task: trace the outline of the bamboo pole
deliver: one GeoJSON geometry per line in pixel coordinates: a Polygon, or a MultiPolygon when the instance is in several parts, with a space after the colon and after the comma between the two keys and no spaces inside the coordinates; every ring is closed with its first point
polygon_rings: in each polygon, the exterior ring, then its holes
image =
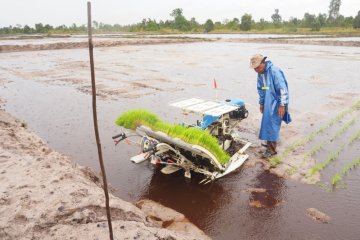
{"type": "Polygon", "coordinates": [[[105,195],[106,205],[106,210],[109,229],[110,236],[110,240],[113,240],[113,235],[111,217],[109,202],[109,197],[107,183],[106,174],[103,160],[102,155],[100,139],[99,135],[97,119],[96,102],[96,97],[95,74],[94,65],[93,46],[92,37],[91,14],[91,2],[89,1],[87,2],[88,22],[88,37],[90,60],[91,75],[92,91],[92,101],[93,117],[94,127],[96,139],[98,154],[101,169],[103,180],[103,187],[105,195]]]}

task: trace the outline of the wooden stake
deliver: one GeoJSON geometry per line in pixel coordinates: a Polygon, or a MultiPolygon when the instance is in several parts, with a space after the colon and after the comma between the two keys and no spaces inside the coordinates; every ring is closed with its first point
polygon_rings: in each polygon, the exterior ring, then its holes
{"type": "Polygon", "coordinates": [[[109,197],[107,183],[106,174],[102,156],[101,146],[98,128],[97,118],[96,101],[96,97],[95,74],[94,66],[93,47],[92,37],[91,14],[91,2],[87,2],[88,20],[88,41],[89,45],[90,63],[91,72],[92,94],[92,101],[93,117],[94,127],[96,139],[98,154],[101,170],[103,179],[103,183],[105,195],[106,205],[106,210],[109,228],[110,238],[110,240],[113,240],[113,235],[111,217],[109,202],[109,197]]]}

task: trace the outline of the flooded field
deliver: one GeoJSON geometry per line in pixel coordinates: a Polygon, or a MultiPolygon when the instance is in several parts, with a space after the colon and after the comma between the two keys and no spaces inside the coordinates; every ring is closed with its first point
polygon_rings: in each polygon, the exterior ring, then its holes
{"type": "MultiPolygon", "coordinates": [[[[360,157],[359,133],[360,125],[359,91],[360,48],[354,47],[295,45],[229,42],[199,42],[182,44],[121,46],[95,49],[95,60],[98,95],[98,117],[104,157],[108,179],[117,196],[133,202],[146,197],[182,212],[213,239],[359,239],[360,210],[358,206],[360,195],[360,166],[354,166],[343,175],[344,169],[360,157]],[[119,114],[133,108],[146,108],[155,113],[163,120],[173,123],[196,120],[193,116],[184,116],[176,109],[169,106],[168,102],[184,97],[199,97],[209,99],[241,98],[246,102],[251,116],[242,122],[240,130],[244,138],[254,143],[249,151],[250,159],[242,168],[218,181],[205,186],[197,184],[196,178],[188,182],[181,173],[165,176],[147,163],[135,165],[128,160],[140,150],[137,146],[122,144],[115,147],[110,137],[122,131],[113,123],[119,114]],[[282,127],[279,151],[284,153],[276,169],[264,170],[265,164],[259,158],[261,147],[257,137],[261,116],[258,109],[258,98],[256,90],[256,74],[249,66],[249,57],[258,52],[262,53],[283,69],[288,80],[290,92],[290,110],[293,120],[291,124],[282,127]],[[314,221],[307,213],[308,208],[316,208],[330,217],[329,223],[314,221]],[[331,185],[336,173],[343,178],[335,184],[331,185]],[[217,80],[218,90],[213,89],[213,78],[217,80]],[[318,184],[304,184],[313,181],[318,184]]],[[[0,94],[5,110],[21,119],[53,148],[72,157],[77,163],[99,170],[92,118],[91,87],[87,49],[64,49],[48,51],[14,52],[0,54],[0,94]]]]}

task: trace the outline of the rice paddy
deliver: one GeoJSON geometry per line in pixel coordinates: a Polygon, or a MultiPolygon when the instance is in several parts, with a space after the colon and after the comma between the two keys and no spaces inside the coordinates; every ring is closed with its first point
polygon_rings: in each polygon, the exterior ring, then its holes
{"type": "Polygon", "coordinates": [[[325,168],[333,161],[338,157],[340,152],[344,149],[345,145],[346,144],[342,144],[336,151],[330,153],[327,158],[323,161],[315,165],[311,170],[308,176],[312,176],[319,171],[324,169],[325,168]]]}
{"type": "MultiPolygon", "coordinates": [[[[286,173],[289,177],[298,172],[299,169],[305,169],[305,167],[310,165],[311,169],[307,168],[306,173],[305,178],[313,182],[313,177],[316,173],[320,173],[331,164],[338,162],[341,164],[339,157],[342,152],[346,149],[351,148],[351,144],[360,138],[360,130],[355,131],[355,133],[350,136],[349,135],[353,125],[356,124],[360,116],[359,109],[360,111],[360,101],[357,101],[353,106],[343,111],[309,134],[298,140],[291,145],[287,147],[283,153],[270,159],[270,163],[274,166],[281,164],[283,159],[288,156],[296,149],[306,149],[306,145],[313,143],[311,148],[305,152],[299,154],[303,156],[301,162],[288,166],[286,173]],[[323,160],[315,158],[320,156],[324,156],[325,151],[329,151],[323,160]],[[330,129],[333,125],[336,130],[334,133],[327,137],[332,130],[330,129]],[[314,166],[312,162],[317,162],[314,166]]],[[[342,167],[342,170],[338,170],[333,176],[331,181],[333,186],[337,184],[352,169],[360,165],[360,160],[356,159],[342,167]]]]}
{"type": "MultiPolygon", "coordinates": [[[[355,111],[360,109],[360,99],[351,107],[341,112],[333,118],[331,119],[319,128],[307,135],[291,144],[290,146],[286,147],[284,151],[280,154],[271,158],[269,162],[273,168],[280,164],[285,157],[286,157],[297,148],[306,144],[312,141],[319,135],[323,133],[328,129],[343,119],[347,115],[355,111]]],[[[359,114],[346,124],[331,138],[335,138],[334,139],[340,135],[347,130],[349,126],[353,124],[356,120],[358,118],[359,114]]],[[[316,146],[305,155],[305,160],[310,156],[312,156],[316,151],[320,150],[323,146],[322,144],[319,144],[316,146]]]]}
{"type": "Polygon", "coordinates": [[[124,113],[116,119],[116,124],[125,128],[135,130],[138,126],[143,125],[150,127],[153,131],[161,131],[169,136],[174,138],[178,138],[188,143],[198,145],[203,147],[210,151],[219,161],[223,165],[229,161],[230,157],[218,144],[218,142],[216,138],[212,136],[206,131],[196,128],[187,128],[183,126],[179,125],[174,125],[161,121],[155,114],[148,111],[144,109],[135,109],[124,113]]]}
{"type": "Polygon", "coordinates": [[[353,141],[357,140],[360,136],[360,130],[358,130],[347,142],[342,144],[335,152],[330,153],[327,159],[315,165],[311,170],[309,174],[309,176],[311,176],[315,174],[317,172],[324,169],[326,167],[339,156],[339,154],[345,147],[346,146],[352,144],[353,141]]]}
{"type": "Polygon", "coordinates": [[[328,142],[332,142],[342,134],[347,131],[349,127],[355,123],[360,114],[358,114],[355,116],[349,121],[342,126],[332,137],[328,140],[323,141],[312,148],[304,157],[302,162],[300,166],[304,164],[308,159],[325,146],[328,142]]]}

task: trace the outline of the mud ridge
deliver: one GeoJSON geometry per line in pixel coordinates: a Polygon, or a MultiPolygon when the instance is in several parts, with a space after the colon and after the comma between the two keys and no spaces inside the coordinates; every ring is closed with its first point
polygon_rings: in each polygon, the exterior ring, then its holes
{"type": "MultiPolygon", "coordinates": [[[[175,38],[171,39],[167,38],[154,38],[150,39],[131,39],[125,40],[103,41],[94,41],[93,45],[98,48],[103,47],[113,47],[127,45],[144,45],[151,44],[149,45],[162,44],[190,43],[197,42],[212,41],[212,40],[196,38],[175,38]]],[[[9,52],[34,51],[47,50],[69,49],[88,48],[88,42],[58,42],[60,43],[37,44],[15,45],[0,45],[0,53],[9,52]]]]}

